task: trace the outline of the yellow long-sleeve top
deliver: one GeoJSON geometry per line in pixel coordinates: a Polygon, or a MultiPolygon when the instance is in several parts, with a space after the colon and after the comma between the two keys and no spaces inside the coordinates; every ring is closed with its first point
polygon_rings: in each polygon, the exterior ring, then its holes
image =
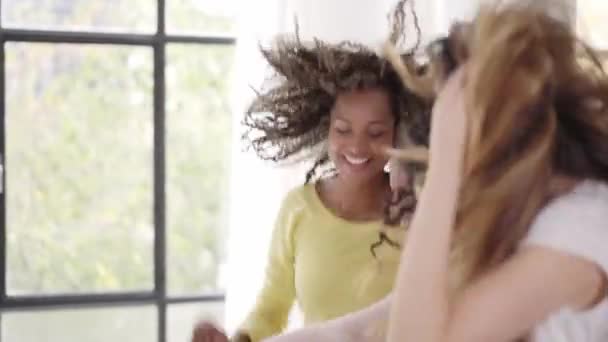
{"type": "MultiPolygon", "coordinates": [[[[313,184],[294,189],[284,199],[277,219],[271,242],[264,284],[253,309],[239,329],[249,334],[253,342],[279,333],[285,328],[292,305],[296,300],[303,314],[305,324],[328,320],[364,308],[386,296],[392,290],[401,251],[384,244],[378,250],[378,258],[374,258],[370,251],[371,244],[377,242],[381,221],[365,222],[351,222],[335,216],[321,201],[313,184]]],[[[394,228],[390,233],[391,238],[401,242],[401,229],[394,228]]]]}

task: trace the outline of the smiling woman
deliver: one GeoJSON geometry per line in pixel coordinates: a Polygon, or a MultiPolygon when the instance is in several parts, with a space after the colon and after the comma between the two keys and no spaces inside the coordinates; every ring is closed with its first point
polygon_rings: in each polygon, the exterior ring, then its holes
{"type": "MultiPolygon", "coordinates": [[[[380,149],[395,145],[397,124],[403,123],[415,133],[406,140],[424,144],[427,137],[428,107],[426,102],[403,87],[398,76],[385,59],[366,46],[354,42],[328,43],[320,41],[304,42],[297,33],[290,37],[278,37],[269,48],[262,48],[262,54],[275,73],[258,94],[245,115],[245,140],[261,159],[277,162],[313,161],[304,179],[306,184],[295,187],[283,200],[272,237],[264,284],[250,313],[241,325],[235,339],[239,341],[257,341],[284,330],[292,304],[298,301],[306,324],[324,321],[357,310],[385,296],[392,288],[399,252],[394,241],[400,241],[403,230],[384,231],[385,203],[392,193],[385,167],[388,161],[380,149]],[[371,269],[377,277],[372,281],[363,281],[371,269]],[[378,259],[383,263],[378,272],[378,259]],[[376,245],[380,233],[381,243],[376,245]]],[[[400,1],[393,15],[393,42],[402,42],[406,15],[410,13],[410,1],[400,1]]],[[[214,326],[204,323],[195,330],[195,341],[210,341],[209,334],[225,338],[214,326]]],[[[404,211],[412,210],[415,201],[408,184],[404,184],[410,195],[405,197],[404,211]]],[[[403,53],[403,60],[412,60],[413,49],[403,53]]],[[[418,32],[413,41],[420,41],[418,32]]]]}
{"type": "Polygon", "coordinates": [[[390,96],[380,88],[372,88],[372,89],[347,92],[338,96],[330,115],[330,124],[328,138],[328,154],[336,168],[338,174],[351,177],[353,182],[359,182],[363,184],[371,178],[381,173],[387,161],[385,157],[377,153],[382,146],[392,146],[394,139],[394,130],[395,122],[394,111],[390,105],[390,96]]]}

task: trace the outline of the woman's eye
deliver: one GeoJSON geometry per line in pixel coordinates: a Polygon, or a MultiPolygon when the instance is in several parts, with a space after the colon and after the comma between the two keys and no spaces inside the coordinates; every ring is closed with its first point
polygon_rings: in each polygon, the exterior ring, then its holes
{"type": "Polygon", "coordinates": [[[340,134],[345,134],[349,133],[350,130],[347,128],[343,128],[337,127],[336,126],[335,131],[340,134]]]}
{"type": "Polygon", "coordinates": [[[374,132],[369,132],[369,136],[372,138],[378,138],[382,137],[385,133],[385,131],[372,131],[374,132]]]}

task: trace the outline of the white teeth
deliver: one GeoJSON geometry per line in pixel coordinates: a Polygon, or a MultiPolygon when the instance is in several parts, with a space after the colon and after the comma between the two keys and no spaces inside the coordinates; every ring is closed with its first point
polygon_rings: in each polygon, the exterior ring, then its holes
{"type": "Polygon", "coordinates": [[[365,163],[370,159],[368,158],[359,158],[353,157],[346,155],[344,155],[346,160],[350,163],[356,165],[360,165],[365,163]]]}

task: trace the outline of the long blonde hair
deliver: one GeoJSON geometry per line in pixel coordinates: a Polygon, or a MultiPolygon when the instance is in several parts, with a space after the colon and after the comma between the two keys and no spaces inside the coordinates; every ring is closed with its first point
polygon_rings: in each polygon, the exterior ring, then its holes
{"type": "MultiPolygon", "coordinates": [[[[460,26],[444,41],[449,59],[459,64],[466,61],[467,71],[464,92],[469,134],[467,138],[461,191],[458,211],[452,261],[453,289],[458,290],[486,271],[497,266],[513,254],[538,213],[552,197],[561,194],[553,190],[553,181],[557,175],[580,179],[595,179],[608,182],[608,78],[593,50],[578,38],[568,25],[529,6],[484,6],[471,24],[460,26]]],[[[428,95],[429,85],[442,77],[431,66],[422,77],[412,73],[402,79],[407,86],[424,96],[428,95]]],[[[409,70],[407,65],[399,65],[400,70],[409,70]]],[[[431,65],[436,62],[436,56],[432,56],[431,65]]]]}

